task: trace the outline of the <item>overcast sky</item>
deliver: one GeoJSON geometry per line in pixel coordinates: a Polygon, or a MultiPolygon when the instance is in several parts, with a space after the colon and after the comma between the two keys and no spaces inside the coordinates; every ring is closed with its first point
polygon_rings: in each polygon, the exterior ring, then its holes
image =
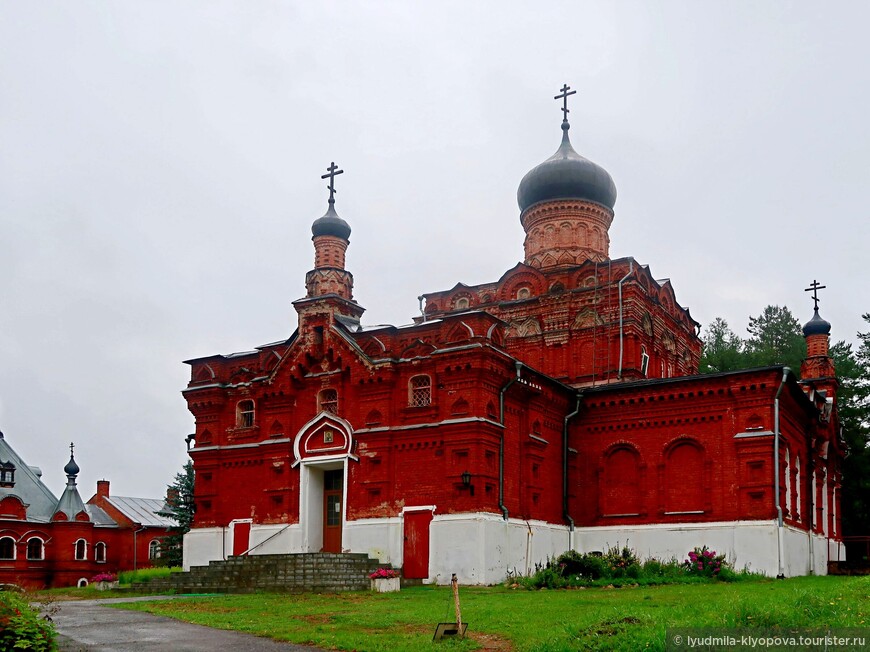
{"type": "Polygon", "coordinates": [[[852,341],[870,307],[867,273],[870,85],[870,4],[862,2],[405,2],[38,2],[0,1],[0,431],[57,494],[62,490],[69,441],[75,441],[81,493],[87,500],[99,478],[110,479],[114,495],[160,496],[186,459],[184,438],[195,426],[180,392],[190,378],[185,359],[244,350],[290,336],[297,323],[291,302],[304,296],[304,274],[314,265],[309,225],[326,210],[327,190],[320,176],[333,159],[346,172],[337,179],[337,211],[353,228],[347,262],[366,323],[409,323],[421,292],[492,281],[523,258],[516,189],[524,173],[556,151],[561,133],[557,91],[564,82],[572,86],[571,135],[576,150],[608,169],[618,188],[610,256],[632,256],[659,278],[671,278],[679,302],[703,325],[722,315],[738,333],[768,304],[787,305],[803,323],[813,315],[806,287],[815,278],[825,284],[820,313],[833,324],[832,338],[852,341]]]}

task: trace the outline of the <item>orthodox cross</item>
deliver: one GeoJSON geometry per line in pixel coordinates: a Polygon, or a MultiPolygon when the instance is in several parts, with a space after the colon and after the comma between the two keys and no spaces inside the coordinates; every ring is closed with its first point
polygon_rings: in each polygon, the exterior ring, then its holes
{"type": "Polygon", "coordinates": [[[556,99],[563,99],[563,121],[567,122],[567,115],[569,112],[567,105],[567,98],[571,95],[576,94],[577,90],[570,90],[570,87],[565,83],[561,89],[560,88],[561,94],[553,97],[556,99]]]}
{"type": "Polygon", "coordinates": [[[813,292],[814,308],[817,312],[819,303],[818,294],[818,290],[827,288],[823,285],[820,285],[815,278],[810,287],[805,289],[804,291],[809,291],[813,292]]]}
{"type": "Polygon", "coordinates": [[[334,203],[334,193],[336,192],[334,186],[334,179],[338,174],[342,174],[344,171],[338,169],[334,162],[331,162],[330,166],[327,169],[328,173],[320,177],[323,179],[329,178],[329,183],[328,188],[330,192],[329,201],[330,205],[334,203]]]}
{"type": "Polygon", "coordinates": [[[74,443],[72,442],[70,443],[70,447],[71,457],[72,457],[74,453],[74,443]]]}

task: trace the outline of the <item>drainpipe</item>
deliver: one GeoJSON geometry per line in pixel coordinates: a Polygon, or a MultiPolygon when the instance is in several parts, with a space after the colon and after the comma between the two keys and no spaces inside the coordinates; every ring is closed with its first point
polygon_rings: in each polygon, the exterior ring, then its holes
{"type": "Polygon", "coordinates": [[[623,283],[633,272],[633,259],[629,259],[630,263],[628,272],[618,283],[619,324],[619,361],[617,379],[621,379],[622,377],[624,345],[623,338],[624,338],[623,327],[623,310],[622,287],[623,283]]]}
{"type": "MultiPolygon", "coordinates": [[[[813,532],[815,525],[815,498],[816,484],[813,480],[810,485],[809,498],[809,512],[808,516],[809,520],[808,537],[809,569],[809,575],[815,575],[815,563],[814,540],[813,532]]],[[[806,479],[813,479],[815,472],[815,463],[813,457],[813,447],[812,445],[808,457],[808,462],[806,479]]]]}
{"type": "Polygon", "coordinates": [[[499,481],[498,504],[503,516],[504,521],[508,520],[508,511],[504,503],[504,458],[505,436],[505,422],[504,399],[505,393],[509,387],[520,379],[520,374],[522,366],[521,362],[515,361],[516,373],[516,377],[512,378],[500,389],[499,396],[499,417],[502,428],[499,447],[499,481]]]}
{"type": "Polygon", "coordinates": [[[568,456],[569,452],[568,439],[568,421],[579,413],[582,394],[578,393],[576,397],[576,406],[573,412],[569,413],[564,417],[563,428],[563,448],[562,491],[563,518],[569,523],[569,541],[568,550],[573,550],[573,537],[575,526],[574,521],[569,513],[568,504],[568,456]]]}
{"type": "Polygon", "coordinates": [[[780,413],[779,398],[788,376],[791,372],[790,367],[784,367],[782,380],[776,393],[774,401],[774,475],[775,506],[777,517],[777,542],[778,568],[777,579],[784,579],[784,537],[783,514],[780,498],[780,413]]]}

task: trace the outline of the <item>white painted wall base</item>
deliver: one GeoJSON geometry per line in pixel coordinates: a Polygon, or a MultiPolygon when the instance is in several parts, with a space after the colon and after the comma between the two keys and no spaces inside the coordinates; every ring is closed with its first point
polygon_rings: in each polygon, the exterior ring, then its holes
{"type": "MultiPolygon", "coordinates": [[[[446,585],[454,572],[463,584],[495,584],[503,581],[510,574],[529,574],[539,565],[572,547],[579,552],[603,551],[613,546],[629,546],[642,558],[676,559],[681,562],[694,547],[705,545],[726,557],[737,569],[747,568],[774,577],[778,572],[777,531],[775,521],[745,521],[580,528],[570,533],[567,527],[538,521],[504,520],[498,515],[487,513],[435,514],[430,526],[430,557],[428,581],[446,585]]],[[[346,522],[343,532],[343,550],[365,553],[397,568],[403,565],[403,516],[346,522]]],[[[786,526],[783,530],[784,555],[783,566],[786,577],[810,574],[827,574],[827,559],[845,558],[842,544],[786,526]]],[[[225,558],[231,554],[232,543],[229,531],[222,528],[196,528],[186,535],[184,541],[184,569],[225,558]]],[[[301,525],[254,525],[250,534],[251,554],[278,554],[307,552],[301,525]]]]}

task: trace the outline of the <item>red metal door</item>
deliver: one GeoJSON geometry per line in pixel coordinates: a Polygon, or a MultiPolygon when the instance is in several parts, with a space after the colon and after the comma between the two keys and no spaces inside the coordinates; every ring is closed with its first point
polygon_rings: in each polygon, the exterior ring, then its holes
{"type": "Polygon", "coordinates": [[[342,538],[342,510],[343,470],[324,471],[324,503],[323,526],[323,552],[341,552],[342,538]]]}
{"type": "Polygon", "coordinates": [[[403,574],[405,578],[429,578],[429,545],[430,541],[429,526],[433,516],[430,510],[405,512],[404,517],[403,574]]]}
{"type": "Polygon", "coordinates": [[[249,549],[250,532],[251,528],[251,522],[235,522],[233,525],[233,556],[238,556],[245,552],[249,549]]]}

